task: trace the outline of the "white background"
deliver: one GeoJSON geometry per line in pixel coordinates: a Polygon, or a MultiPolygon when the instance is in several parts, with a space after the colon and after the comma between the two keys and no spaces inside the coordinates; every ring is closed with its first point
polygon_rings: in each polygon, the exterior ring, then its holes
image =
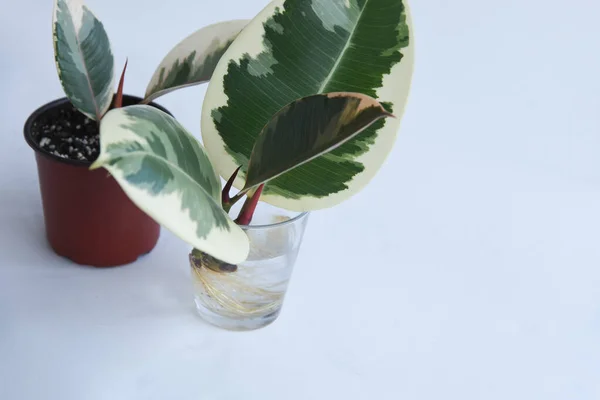
{"type": "MultiPolygon", "coordinates": [[[[377,178],[363,192],[342,205],[312,215],[282,315],[272,326],[251,333],[234,333],[211,328],[194,315],[186,256],[189,247],[165,231],[154,253],[132,265],[107,271],[79,267],[55,256],[46,245],[34,155],[22,138],[22,126],[29,113],[44,103],[63,96],[53,64],[51,34],[51,0],[2,1],[0,16],[0,165],[0,399],[5,400],[236,400],[327,399],[588,400],[600,398],[600,29],[600,4],[592,0],[412,0],[417,56],[413,90],[396,146],[377,178]]],[[[126,92],[141,95],[158,62],[178,41],[200,27],[221,20],[253,17],[267,0],[87,0],[88,4],[104,22],[113,43],[118,70],[129,56],[126,92]]],[[[170,94],[160,100],[199,138],[199,116],[205,86],[170,94]]]]}

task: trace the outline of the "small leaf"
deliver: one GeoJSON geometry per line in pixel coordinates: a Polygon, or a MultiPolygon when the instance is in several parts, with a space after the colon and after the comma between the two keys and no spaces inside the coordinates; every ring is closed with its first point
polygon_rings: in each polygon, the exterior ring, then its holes
{"type": "Polygon", "coordinates": [[[82,0],[55,0],[53,19],[53,35],[55,59],[59,77],[66,95],[74,106],[85,115],[95,120],[100,120],[112,103],[114,91],[114,60],[110,45],[109,39],[102,24],[84,4],[82,0]]]}
{"type": "Polygon", "coordinates": [[[275,178],[319,156],[333,150],[354,137],[379,119],[391,116],[376,99],[357,93],[329,93],[305,97],[295,101],[281,109],[264,128],[258,136],[249,161],[245,190],[275,178]]]}
{"type": "Polygon", "coordinates": [[[143,103],[148,103],[160,96],[180,88],[192,86],[209,81],[218,62],[229,46],[249,21],[245,20],[233,20],[210,25],[197,31],[183,40],[164,58],[155,72],[147,88],[143,103]]]}
{"type": "Polygon", "coordinates": [[[222,204],[225,210],[228,211],[227,208],[231,206],[230,203],[231,200],[230,193],[233,183],[241,167],[242,166],[239,166],[228,180],[222,191],[222,204]]]}
{"type": "Polygon", "coordinates": [[[195,138],[171,116],[155,108],[144,104],[110,110],[102,120],[100,126],[101,153],[91,169],[103,167],[109,171],[132,201],[147,214],[192,246],[225,262],[235,264],[245,260],[249,251],[249,241],[243,230],[235,224],[220,205],[221,183],[203,149],[195,138]]]}
{"type": "Polygon", "coordinates": [[[114,104],[114,108],[118,108],[122,107],[123,101],[123,96],[124,80],[127,67],[128,63],[127,59],[123,70],[121,76],[119,83],[117,92],[115,98],[114,104]]]}

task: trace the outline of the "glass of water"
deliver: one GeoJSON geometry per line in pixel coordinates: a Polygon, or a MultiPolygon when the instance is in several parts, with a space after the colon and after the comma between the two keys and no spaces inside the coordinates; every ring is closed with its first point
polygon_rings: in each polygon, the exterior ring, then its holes
{"type": "Polygon", "coordinates": [[[202,252],[195,250],[190,253],[190,262],[194,286],[195,302],[198,313],[206,321],[218,327],[230,330],[252,330],[264,327],[275,321],[280,313],[293,269],[302,241],[309,213],[294,213],[261,203],[257,208],[251,224],[247,226],[241,226],[250,239],[250,252],[246,261],[237,265],[224,263],[202,252]]]}

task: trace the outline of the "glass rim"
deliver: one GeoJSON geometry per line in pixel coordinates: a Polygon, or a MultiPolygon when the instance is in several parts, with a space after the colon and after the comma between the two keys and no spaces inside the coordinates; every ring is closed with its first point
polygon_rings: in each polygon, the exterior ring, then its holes
{"type": "Polygon", "coordinates": [[[309,215],[311,211],[306,211],[300,213],[292,218],[284,221],[271,224],[247,225],[238,225],[244,230],[262,230],[280,227],[285,225],[292,224],[297,221],[309,215]]]}

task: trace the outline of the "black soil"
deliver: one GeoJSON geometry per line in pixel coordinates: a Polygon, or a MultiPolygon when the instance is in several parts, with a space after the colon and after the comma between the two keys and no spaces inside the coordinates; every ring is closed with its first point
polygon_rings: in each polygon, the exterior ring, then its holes
{"type": "Polygon", "coordinates": [[[95,161],[99,154],[99,131],[97,122],[90,119],[76,109],[69,103],[62,106],[49,110],[40,116],[32,125],[32,138],[42,149],[56,156],[64,158],[86,162],[91,162],[95,161]]]}

